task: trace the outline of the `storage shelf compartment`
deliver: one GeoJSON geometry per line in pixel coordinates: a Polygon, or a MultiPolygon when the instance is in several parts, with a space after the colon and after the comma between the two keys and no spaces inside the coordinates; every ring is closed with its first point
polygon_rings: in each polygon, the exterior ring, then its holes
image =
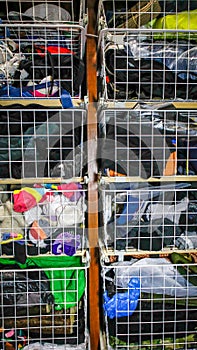
{"type": "Polygon", "coordinates": [[[197,320],[196,303],[197,299],[196,288],[196,267],[195,259],[190,255],[184,255],[173,253],[171,258],[140,258],[142,259],[131,258],[123,262],[114,262],[103,266],[101,271],[103,279],[103,311],[104,331],[106,340],[105,349],[149,349],[154,349],[158,350],[165,349],[195,349],[196,345],[196,332],[197,320]]]}

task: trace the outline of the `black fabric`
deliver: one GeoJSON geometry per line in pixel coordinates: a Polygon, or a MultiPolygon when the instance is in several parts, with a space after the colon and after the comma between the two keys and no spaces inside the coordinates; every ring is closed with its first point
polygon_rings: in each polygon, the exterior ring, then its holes
{"type": "MultiPolygon", "coordinates": [[[[84,76],[85,72],[85,66],[83,60],[78,57],[78,56],[71,53],[65,54],[51,54],[47,51],[43,54],[36,53],[39,49],[39,47],[35,47],[34,50],[35,52],[29,54],[25,53],[26,59],[21,61],[17,70],[14,76],[14,81],[13,86],[20,87],[21,82],[20,78],[22,69],[28,73],[27,79],[26,77],[22,82],[23,86],[26,86],[30,79],[38,83],[44,78],[50,75],[55,80],[59,81],[61,87],[68,91],[72,96],[79,94],[79,89],[83,81],[84,76]]],[[[26,47],[24,52],[28,51],[28,47],[26,47]]]]}
{"type": "Polygon", "coordinates": [[[153,60],[143,58],[139,61],[132,58],[122,49],[108,49],[105,54],[106,66],[106,72],[108,79],[108,98],[122,99],[143,98],[147,99],[158,98],[165,98],[172,99],[176,98],[189,99],[197,99],[197,83],[193,80],[189,80],[185,81],[167,67],[161,63],[153,60]],[[116,67],[115,76],[114,78],[114,67],[116,67]]]}
{"type": "MultiPolygon", "coordinates": [[[[36,152],[37,158],[35,163],[35,153],[31,154],[31,149],[25,152],[25,160],[28,160],[24,167],[25,177],[42,176],[50,176],[51,171],[60,160],[69,159],[73,160],[75,147],[81,144],[84,140],[80,139],[83,134],[86,138],[85,128],[82,124],[81,119],[81,112],[76,112],[74,116],[66,110],[60,112],[61,114],[55,110],[29,109],[21,109],[21,105],[15,104],[13,108],[8,111],[2,110],[0,108],[0,136],[2,139],[6,139],[8,145],[12,143],[12,136],[20,143],[16,152],[23,151],[24,154],[24,145],[21,145],[21,151],[20,146],[21,139],[28,130],[36,128],[43,125],[43,124],[48,121],[51,129],[53,124],[56,128],[61,123],[61,135],[57,134],[50,134],[37,137],[36,142],[36,152]],[[73,128],[73,119],[74,121],[75,128],[73,128]],[[62,123],[65,119],[66,123],[62,123]]],[[[5,149],[0,149],[0,155],[7,152],[7,159],[0,162],[2,178],[21,178],[22,166],[22,154],[20,158],[14,159],[14,149],[12,149],[12,154],[5,149]]],[[[26,134],[30,140],[31,134],[26,134]]]]}
{"type": "Polygon", "coordinates": [[[171,13],[172,12],[179,12],[193,10],[197,8],[197,1],[195,0],[188,0],[190,1],[182,0],[175,1],[173,0],[160,0],[159,2],[162,10],[166,15],[171,13]]]}
{"type": "Polygon", "coordinates": [[[182,306],[177,305],[176,301],[169,303],[163,299],[161,303],[141,301],[138,305],[136,310],[132,316],[110,319],[108,317],[108,330],[110,336],[114,336],[127,343],[138,342],[140,336],[140,341],[150,339],[150,334],[152,339],[156,339],[162,337],[166,338],[170,335],[174,335],[174,337],[184,337],[186,333],[195,331],[196,325],[197,327],[196,314],[197,310],[193,308],[190,309],[182,306]]]}
{"type": "Polygon", "coordinates": [[[193,175],[197,174],[197,155],[196,157],[197,151],[197,140],[196,136],[189,136],[186,138],[178,139],[177,148],[178,152],[177,153],[177,165],[178,171],[180,175],[193,175]],[[189,170],[189,174],[188,173],[189,170]]]}
{"type": "Polygon", "coordinates": [[[26,107],[23,107],[24,110],[25,108],[25,112],[22,112],[22,107],[20,104],[15,104],[11,107],[15,110],[10,110],[9,112],[0,109],[0,132],[1,136],[14,135],[20,135],[24,133],[29,127],[34,125],[34,122],[36,122],[36,125],[43,124],[41,123],[47,122],[46,121],[48,117],[52,117],[55,113],[54,111],[49,111],[47,114],[45,110],[40,110],[37,105],[29,105],[28,109],[34,109],[34,107],[36,107],[35,111],[30,110],[26,110],[26,107]]]}
{"type": "MultiPolygon", "coordinates": [[[[148,178],[151,176],[163,176],[163,144],[160,136],[154,139],[154,149],[152,152],[152,147],[150,135],[152,134],[152,125],[142,125],[139,130],[139,124],[130,124],[129,129],[123,125],[122,127],[116,125],[114,118],[110,118],[106,125],[106,135],[100,142],[98,149],[98,159],[100,159],[99,165],[102,170],[108,168],[129,176],[140,176],[144,178],[148,178]],[[117,156],[115,151],[117,146],[119,147],[118,154],[118,163],[117,160],[117,156]]],[[[167,150],[166,158],[169,158],[170,151],[167,150]]],[[[119,125],[121,125],[121,118],[119,121],[119,125]]],[[[116,118],[116,123],[118,123],[118,118],[116,118]]]]}
{"type": "Polygon", "coordinates": [[[11,256],[13,255],[16,261],[23,264],[26,262],[26,248],[24,242],[23,243],[17,242],[10,242],[12,243],[7,243],[2,245],[2,254],[9,255],[7,256],[11,256]]]}
{"type": "MultiPolygon", "coordinates": [[[[170,219],[165,218],[163,222],[159,219],[157,223],[153,221],[151,224],[153,226],[157,226],[156,228],[151,230],[150,223],[142,222],[141,221],[140,226],[133,227],[127,234],[127,238],[123,239],[116,239],[116,249],[120,250],[125,249],[126,246],[144,250],[149,250],[149,251],[153,250],[155,251],[162,250],[164,246],[174,245],[174,238],[180,236],[182,231],[177,225],[176,228],[174,224],[170,219]]],[[[119,228],[117,226],[116,231],[117,236],[119,228]]]]}
{"type": "Polygon", "coordinates": [[[186,226],[187,228],[187,230],[191,232],[197,232],[197,204],[194,202],[190,202],[186,211],[182,212],[180,217],[179,224],[183,231],[184,233],[186,226]]]}
{"type": "Polygon", "coordinates": [[[26,272],[21,270],[13,272],[14,266],[6,266],[6,270],[2,272],[1,283],[1,288],[2,302],[3,308],[0,309],[4,316],[27,315],[27,307],[28,303],[32,304],[28,307],[33,311],[34,307],[39,303],[48,304],[53,304],[54,300],[53,296],[50,291],[50,286],[49,281],[43,271],[38,272],[34,271],[30,271],[26,272]]]}

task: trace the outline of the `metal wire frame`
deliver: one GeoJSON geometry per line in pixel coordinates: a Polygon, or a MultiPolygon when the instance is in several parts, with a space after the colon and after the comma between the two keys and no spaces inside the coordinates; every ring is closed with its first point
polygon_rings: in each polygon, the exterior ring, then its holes
{"type": "Polygon", "coordinates": [[[70,350],[76,347],[81,350],[88,348],[89,341],[87,315],[87,282],[88,264],[81,264],[79,260],[71,261],[69,265],[62,266],[58,257],[56,262],[60,267],[51,267],[51,261],[45,257],[45,263],[43,268],[38,266],[43,264],[42,260],[37,261],[32,259],[28,268],[20,268],[15,265],[6,265],[1,263],[1,269],[0,273],[1,277],[0,310],[1,316],[1,331],[0,340],[3,347],[10,344],[16,348],[19,344],[25,347],[54,347],[63,346],[70,350]],[[14,266],[11,270],[7,267],[14,266]]]}
{"type": "Polygon", "coordinates": [[[137,255],[167,253],[172,253],[173,251],[186,252],[196,252],[196,225],[195,221],[197,213],[196,204],[196,183],[177,183],[171,184],[162,182],[157,184],[139,183],[124,183],[105,185],[100,188],[100,245],[102,253],[106,262],[110,261],[110,256],[114,256],[121,257],[133,254],[137,255]]]}
{"type": "Polygon", "coordinates": [[[197,322],[196,315],[196,301],[197,301],[195,280],[196,278],[196,263],[180,263],[180,260],[172,263],[166,257],[162,258],[139,257],[137,258],[131,258],[126,261],[113,262],[102,265],[101,273],[103,278],[103,314],[104,340],[103,349],[125,349],[153,349],[157,350],[166,349],[196,349],[196,339],[195,330],[197,322]]]}
{"type": "Polygon", "coordinates": [[[51,182],[53,178],[68,182],[73,181],[82,182],[87,159],[86,154],[86,142],[85,138],[86,118],[86,110],[82,108],[63,109],[43,108],[40,104],[34,109],[35,105],[31,104],[27,107],[23,107],[18,99],[12,107],[7,109],[2,108],[0,121],[1,129],[1,147],[0,151],[1,157],[1,179],[7,179],[8,183],[12,179],[22,179],[30,183],[32,178],[34,184],[36,180],[45,182],[41,178],[49,178],[51,182]]]}
{"type": "Polygon", "coordinates": [[[66,22],[70,22],[70,24],[83,24],[84,17],[86,8],[85,1],[81,1],[77,2],[72,0],[66,0],[63,2],[60,0],[44,0],[41,5],[40,0],[3,0],[1,4],[1,18],[5,21],[16,22],[16,18],[13,17],[15,11],[18,15],[18,21],[23,22],[35,21],[50,22],[60,22],[64,23],[66,22]],[[44,12],[46,16],[44,18],[44,12]]]}
{"type": "Polygon", "coordinates": [[[117,107],[112,108],[104,105],[98,112],[99,134],[99,138],[98,157],[101,183],[114,182],[129,182],[144,181],[148,180],[157,182],[160,179],[168,181],[174,181],[178,180],[183,181],[183,177],[195,180],[196,178],[195,164],[196,160],[195,154],[196,126],[196,110],[180,109],[170,104],[158,104],[149,104],[137,105],[133,108],[117,107]]]}
{"type": "Polygon", "coordinates": [[[98,44],[100,57],[100,64],[98,73],[100,90],[99,95],[100,99],[106,101],[136,101],[140,102],[147,101],[191,101],[196,99],[196,93],[195,89],[196,85],[195,70],[196,65],[195,56],[197,31],[162,29],[163,30],[145,28],[135,29],[130,29],[108,28],[100,31],[98,44]]]}
{"type": "MultiPolygon", "coordinates": [[[[109,28],[119,28],[123,27],[128,28],[137,28],[142,27],[148,23],[158,18],[160,20],[165,17],[172,15],[177,16],[183,11],[187,12],[188,16],[187,20],[192,13],[197,9],[196,0],[189,0],[184,2],[177,0],[173,1],[165,0],[152,0],[140,2],[133,0],[100,0],[98,6],[98,21],[100,29],[109,28]]],[[[178,20],[175,25],[179,26],[178,25],[178,20]]],[[[179,29],[177,27],[173,29],[179,29]]]]}
{"type": "Polygon", "coordinates": [[[76,183],[62,184],[37,184],[35,179],[35,185],[24,185],[21,187],[12,185],[13,190],[9,190],[9,185],[1,185],[0,200],[1,215],[0,228],[1,237],[0,244],[0,257],[14,258],[24,264],[27,257],[36,256],[68,256],[82,256],[84,260],[87,259],[88,244],[86,215],[87,209],[87,189],[83,186],[76,183]]]}
{"type": "Polygon", "coordinates": [[[20,97],[58,99],[67,92],[72,98],[81,99],[82,90],[82,85],[85,74],[85,70],[83,60],[85,49],[85,31],[84,27],[74,24],[43,24],[33,24],[29,23],[23,24],[14,22],[10,24],[6,23],[0,25],[1,39],[1,98],[10,97],[20,97]]]}

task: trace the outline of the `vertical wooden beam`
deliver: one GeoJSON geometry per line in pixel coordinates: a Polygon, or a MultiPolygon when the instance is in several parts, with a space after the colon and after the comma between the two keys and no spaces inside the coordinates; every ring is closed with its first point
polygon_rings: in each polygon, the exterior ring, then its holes
{"type": "Polygon", "coordinates": [[[90,337],[90,342],[91,350],[98,350],[99,348],[100,327],[99,306],[99,259],[98,236],[98,197],[96,177],[97,171],[96,155],[97,143],[97,115],[96,111],[97,91],[97,48],[95,35],[96,21],[96,17],[95,6],[97,2],[96,0],[88,0],[87,4],[88,6],[88,17],[87,40],[87,54],[86,58],[87,66],[87,74],[88,106],[88,124],[87,128],[88,138],[88,174],[89,178],[88,189],[88,233],[90,249],[90,259],[91,259],[89,271],[89,315],[90,337]]]}

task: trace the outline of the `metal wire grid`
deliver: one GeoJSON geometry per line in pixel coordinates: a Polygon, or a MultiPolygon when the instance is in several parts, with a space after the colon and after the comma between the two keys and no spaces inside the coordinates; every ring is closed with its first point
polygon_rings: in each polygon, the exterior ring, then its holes
{"type": "Polygon", "coordinates": [[[179,29],[180,22],[177,16],[184,16],[183,11],[187,12],[185,15],[185,20],[189,22],[189,25],[192,24],[192,16],[195,16],[195,12],[197,8],[197,4],[196,0],[181,1],[177,0],[173,1],[169,0],[149,0],[145,1],[127,0],[123,1],[119,0],[100,0],[98,8],[98,21],[100,25],[100,29],[107,28],[137,28],[149,25],[153,20],[160,21],[168,26],[170,17],[175,16],[177,17],[174,21],[175,27],[174,29],[179,29]]]}
{"type": "Polygon", "coordinates": [[[2,98],[6,97],[55,98],[59,97],[68,93],[74,98],[81,98],[81,88],[84,78],[85,70],[83,60],[85,41],[85,29],[81,26],[73,24],[68,25],[62,24],[29,24],[12,23],[10,24],[0,24],[1,38],[1,44],[0,48],[1,54],[1,59],[0,70],[1,74],[0,97],[2,98]]]}
{"type": "Polygon", "coordinates": [[[62,184],[52,184],[48,183],[38,184],[32,185],[15,186],[13,190],[9,190],[9,185],[1,185],[0,200],[0,256],[15,257],[15,259],[21,263],[25,263],[27,257],[39,255],[51,255],[61,257],[61,255],[66,256],[85,255],[85,250],[88,249],[86,223],[87,201],[87,189],[81,185],[76,183],[62,184]]]}
{"type": "Polygon", "coordinates": [[[100,56],[99,80],[100,88],[99,96],[106,101],[129,101],[134,100],[138,101],[173,100],[196,100],[196,30],[189,31],[185,30],[145,29],[109,29],[101,29],[99,38],[100,56]]]}
{"type": "Polygon", "coordinates": [[[173,263],[169,260],[164,258],[144,258],[140,260],[134,259],[125,262],[113,263],[102,267],[103,283],[104,330],[106,334],[106,349],[119,349],[124,350],[129,349],[156,350],[179,349],[183,350],[188,349],[196,349],[196,333],[197,319],[196,304],[197,300],[196,279],[196,263],[181,263],[173,263]]]}
{"type": "Polygon", "coordinates": [[[68,22],[71,24],[82,24],[83,17],[85,13],[85,1],[80,1],[66,0],[62,2],[61,0],[45,0],[41,2],[38,0],[3,0],[1,3],[1,9],[0,16],[3,21],[18,22],[38,22],[53,23],[61,22],[63,23],[68,22]]]}
{"type": "Polygon", "coordinates": [[[125,108],[108,108],[104,106],[100,111],[98,116],[99,122],[99,137],[98,158],[99,166],[103,182],[115,181],[113,177],[119,178],[119,181],[124,181],[122,177],[140,177],[144,179],[155,178],[166,178],[173,175],[176,176],[183,175],[196,176],[196,110],[178,110],[172,105],[166,105],[158,104],[152,105],[142,105],[141,109],[137,105],[135,109],[125,108]]]}
{"type": "Polygon", "coordinates": [[[196,251],[197,245],[196,225],[197,213],[197,208],[196,183],[176,183],[172,184],[166,183],[155,184],[123,183],[119,183],[101,187],[100,194],[100,209],[101,213],[100,232],[100,244],[107,261],[109,256],[125,254],[126,255],[137,252],[143,253],[147,252],[152,254],[156,252],[168,252],[173,250],[184,251],[196,251]]]}
{"type": "Polygon", "coordinates": [[[86,118],[86,109],[74,109],[61,110],[55,109],[27,109],[18,104],[14,104],[12,109],[1,109],[0,126],[1,131],[0,154],[1,178],[25,179],[26,178],[42,178],[46,177],[53,178],[59,177],[62,179],[77,181],[82,181],[86,165],[86,136],[85,132],[86,118]]]}
{"type": "MultiPolygon", "coordinates": [[[[78,261],[71,261],[69,265],[65,263],[65,267],[56,268],[51,266],[50,260],[45,258],[48,262],[48,266],[41,261],[31,260],[32,267],[20,269],[13,265],[6,265],[1,263],[1,291],[0,298],[1,328],[0,341],[2,349],[10,346],[15,349],[22,347],[25,349],[32,349],[39,346],[40,349],[53,348],[60,347],[69,350],[75,348],[82,350],[87,348],[88,341],[87,320],[87,267],[79,264],[78,261]],[[38,266],[44,264],[44,269],[38,266]]],[[[60,266],[60,262],[59,257],[54,263],[60,266]]]]}

